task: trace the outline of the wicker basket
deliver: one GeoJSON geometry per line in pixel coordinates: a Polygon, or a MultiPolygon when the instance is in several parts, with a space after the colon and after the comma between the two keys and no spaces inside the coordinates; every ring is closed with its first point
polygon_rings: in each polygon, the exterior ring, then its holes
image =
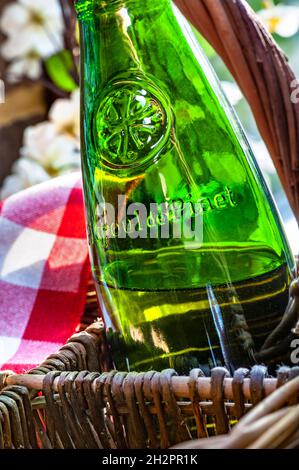
{"type": "MultiPolygon", "coordinates": [[[[200,369],[192,370],[189,377],[180,377],[172,370],[136,374],[111,371],[107,342],[101,322],[92,323],[96,315],[95,293],[91,284],[83,324],[88,329],[75,334],[59,352],[49,357],[42,365],[24,375],[16,375],[10,372],[0,372],[0,448],[122,448],[168,448],[174,446],[178,448],[299,448],[299,368],[280,367],[275,378],[269,377],[264,366],[256,366],[250,371],[241,368],[231,378],[224,368],[215,368],[210,377],[205,377],[200,369]]],[[[250,104],[295,213],[299,217],[299,187],[297,183],[299,163],[299,105],[291,102],[292,83],[295,78],[285,57],[243,0],[176,0],[177,4],[217,50],[237,80],[250,104]]],[[[292,286],[290,301],[281,328],[285,330],[294,324],[299,311],[299,287],[296,281],[292,286]]],[[[299,336],[299,321],[293,333],[299,336]]]]}
{"type": "Polygon", "coordinates": [[[130,373],[107,371],[107,346],[102,323],[98,322],[90,326],[83,332],[75,334],[59,352],[50,356],[41,366],[24,375],[15,375],[6,371],[0,375],[3,389],[0,395],[0,448],[67,448],[86,449],[99,448],[110,449],[167,448],[174,446],[181,448],[262,448],[295,447],[299,445],[299,368],[290,369],[286,367],[279,368],[276,380],[267,376],[267,368],[255,365],[252,370],[240,369],[231,378],[225,368],[215,368],[209,378],[199,369],[192,370],[189,377],[179,376],[171,369],[162,372],[130,373]],[[238,424],[234,424],[246,415],[238,424]]]}

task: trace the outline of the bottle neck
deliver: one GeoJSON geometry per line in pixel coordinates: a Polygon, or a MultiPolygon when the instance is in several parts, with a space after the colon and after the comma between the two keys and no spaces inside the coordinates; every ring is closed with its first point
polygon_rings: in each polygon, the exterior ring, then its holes
{"type": "Polygon", "coordinates": [[[170,0],[142,0],[144,1],[136,0],[76,0],[75,6],[79,20],[89,19],[91,16],[110,13],[114,13],[124,8],[128,8],[136,14],[139,13],[143,13],[144,14],[157,9],[161,9],[170,4],[170,0]]]}
{"type": "Polygon", "coordinates": [[[176,30],[178,25],[173,13],[170,0],[111,0],[104,2],[100,0],[78,0],[76,6],[80,22],[80,31],[81,65],[82,69],[81,78],[86,80],[90,83],[94,83],[94,89],[99,88],[113,76],[133,70],[141,72],[152,68],[152,63],[158,61],[159,51],[161,42],[171,44],[173,38],[180,32],[176,30]]]}

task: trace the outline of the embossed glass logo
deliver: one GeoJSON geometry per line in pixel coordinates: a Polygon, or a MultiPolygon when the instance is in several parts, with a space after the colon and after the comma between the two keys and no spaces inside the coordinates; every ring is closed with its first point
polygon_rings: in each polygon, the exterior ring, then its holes
{"type": "Polygon", "coordinates": [[[127,168],[143,164],[159,156],[169,142],[171,133],[172,117],[168,101],[163,92],[154,85],[143,80],[124,80],[120,79],[108,85],[101,97],[95,116],[95,131],[96,145],[101,154],[101,160],[111,168],[127,168]]]}

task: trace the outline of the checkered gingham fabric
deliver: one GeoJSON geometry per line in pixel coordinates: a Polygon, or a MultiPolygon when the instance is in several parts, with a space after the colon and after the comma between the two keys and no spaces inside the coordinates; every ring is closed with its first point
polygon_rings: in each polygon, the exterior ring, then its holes
{"type": "Polygon", "coordinates": [[[80,321],[84,308],[90,271],[85,227],[81,181],[80,174],[76,173],[55,179],[24,191],[0,203],[0,369],[9,369],[21,373],[41,363],[49,354],[53,353],[72,335],[80,321]]]}

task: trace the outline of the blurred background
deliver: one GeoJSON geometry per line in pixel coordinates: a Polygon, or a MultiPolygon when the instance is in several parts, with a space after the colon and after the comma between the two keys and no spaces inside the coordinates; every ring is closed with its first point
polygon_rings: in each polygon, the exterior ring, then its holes
{"type": "MultiPolygon", "coordinates": [[[[78,170],[80,165],[78,68],[79,53],[78,46],[78,33],[72,8],[72,0],[0,0],[0,200],[21,190],[62,174],[78,170]]],[[[215,69],[229,99],[234,106],[254,150],[256,157],[280,210],[293,251],[298,255],[299,249],[299,233],[297,224],[288,203],[267,150],[260,136],[248,104],[225,66],[209,45],[196,31],[195,33],[215,69]]],[[[249,0],[250,4],[264,22],[270,32],[288,57],[297,77],[299,77],[299,0],[249,0]]]]}

